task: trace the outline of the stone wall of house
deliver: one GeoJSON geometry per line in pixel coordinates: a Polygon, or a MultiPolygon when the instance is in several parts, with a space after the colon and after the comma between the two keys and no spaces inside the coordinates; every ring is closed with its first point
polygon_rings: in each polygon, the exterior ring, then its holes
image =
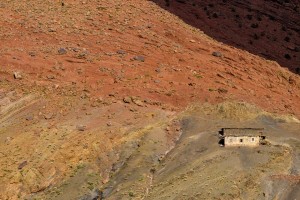
{"type": "Polygon", "coordinates": [[[226,136],[225,139],[225,146],[258,146],[260,143],[260,137],[258,136],[252,136],[254,137],[248,136],[226,136]]]}

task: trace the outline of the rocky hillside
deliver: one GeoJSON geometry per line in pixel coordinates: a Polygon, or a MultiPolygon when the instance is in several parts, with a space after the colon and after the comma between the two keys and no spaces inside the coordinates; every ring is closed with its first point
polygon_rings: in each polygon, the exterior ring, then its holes
{"type": "Polygon", "coordinates": [[[248,51],[252,53],[268,59],[277,61],[282,66],[287,68],[300,75],[300,0],[253,0],[249,1],[237,0],[230,1],[224,0],[205,1],[195,0],[152,0],[161,6],[179,17],[189,24],[200,29],[210,36],[222,42],[248,51]]]}
{"type": "MultiPolygon", "coordinates": [[[[131,150],[139,147],[141,139],[150,131],[157,128],[163,133],[164,151],[172,146],[179,134],[180,128],[168,128],[177,114],[191,105],[206,103],[214,104],[226,101],[242,101],[254,104],[268,112],[292,115],[300,117],[300,77],[273,61],[251,54],[246,51],[221,43],[205,34],[200,30],[187,24],[178,17],[168,12],[152,1],[128,0],[74,0],[70,1],[32,0],[25,1],[13,0],[2,0],[0,4],[0,133],[0,199],[19,199],[39,197],[46,199],[76,199],[94,188],[100,188],[110,180],[110,175],[117,171],[131,155],[131,150]]],[[[291,40],[297,39],[294,34],[291,40]]]]}
{"type": "Polygon", "coordinates": [[[220,102],[225,100],[232,99],[254,103],[273,112],[289,113],[299,115],[300,111],[297,102],[299,102],[299,77],[289,72],[276,63],[272,62],[218,42],[208,37],[202,31],[187,25],[181,20],[165,11],[155,4],[147,1],[116,1],[71,1],[63,3],[48,1],[1,1],[1,9],[2,17],[0,22],[1,26],[1,82],[25,90],[32,90],[37,87],[44,87],[62,94],[71,88],[74,95],[83,95],[93,98],[103,99],[109,95],[119,99],[129,95],[140,96],[142,100],[154,105],[167,104],[175,108],[182,108],[193,102],[220,102]],[[22,79],[14,79],[13,72],[19,72],[22,79]]]}

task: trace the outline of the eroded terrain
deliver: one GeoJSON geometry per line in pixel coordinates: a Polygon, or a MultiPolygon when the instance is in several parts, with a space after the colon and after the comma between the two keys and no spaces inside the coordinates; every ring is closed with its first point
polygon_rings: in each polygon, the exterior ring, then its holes
{"type": "Polygon", "coordinates": [[[0,4],[0,132],[0,199],[91,199],[102,196],[108,199],[188,199],[211,198],[247,198],[242,195],[252,195],[256,198],[291,198],[298,195],[299,181],[299,124],[296,118],[300,117],[300,77],[275,62],[219,42],[181,20],[151,1],[130,0],[126,1],[116,0],[67,1],[3,0],[0,4]],[[216,131],[225,126],[264,126],[272,145],[249,149],[229,149],[218,147],[216,131]],[[229,184],[232,190],[227,190],[229,184]]]}
{"type": "MultiPolygon", "coordinates": [[[[139,147],[133,160],[144,159],[138,163],[129,160],[128,165],[124,167],[112,182],[112,188],[108,187],[109,192],[108,199],[272,199],[276,198],[283,199],[297,198],[299,187],[299,155],[300,151],[299,146],[300,142],[299,133],[299,121],[285,117],[273,116],[259,111],[248,105],[242,104],[223,104],[216,107],[194,108],[181,115],[182,136],[170,153],[157,162],[144,155],[146,151],[143,146],[139,147]],[[224,148],[219,146],[218,133],[222,127],[264,127],[268,140],[271,144],[253,148],[243,147],[224,148]],[[240,109],[244,111],[242,115],[239,111],[240,109]],[[232,113],[229,118],[228,113],[232,113]]],[[[157,145],[151,144],[155,149],[164,143],[162,139],[157,145]]],[[[151,150],[152,157],[158,154],[151,150]]]]}

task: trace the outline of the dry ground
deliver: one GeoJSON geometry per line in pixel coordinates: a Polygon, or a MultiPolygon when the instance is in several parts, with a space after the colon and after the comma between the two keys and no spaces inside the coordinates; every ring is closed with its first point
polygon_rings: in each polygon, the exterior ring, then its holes
{"type": "MultiPolygon", "coordinates": [[[[189,105],[207,102],[213,104],[226,101],[241,101],[248,102],[273,113],[288,114],[284,122],[291,122],[300,115],[300,78],[276,63],[216,41],[206,35],[201,31],[186,24],[177,17],[167,12],[151,1],[130,0],[126,1],[116,0],[65,1],[63,6],[60,1],[24,0],[2,0],[0,4],[0,186],[0,199],[76,199],[96,188],[113,187],[104,193],[111,198],[120,195],[125,198],[133,198],[139,195],[159,198],[170,192],[168,184],[163,192],[156,181],[166,184],[163,175],[159,175],[163,155],[169,151],[180,134],[185,133],[177,148],[185,149],[179,146],[188,137],[205,131],[191,143],[185,146],[196,144],[202,137],[211,140],[215,139],[214,133],[221,125],[213,127],[194,127],[193,132],[180,128],[181,114],[189,105]],[[120,181],[132,178],[134,182],[138,176],[139,183],[132,188],[132,182],[120,181]],[[211,54],[217,50],[222,56],[218,57],[211,54]],[[123,169],[126,173],[119,175],[123,169]]],[[[238,107],[239,116],[221,106],[218,110],[222,116],[232,119],[256,116],[256,106],[253,112],[247,112],[248,108],[238,107]]],[[[276,174],[278,169],[286,169],[288,163],[281,163],[282,156],[293,157],[281,147],[273,151],[279,155],[278,167],[269,173],[276,174]]],[[[213,154],[221,159],[217,162],[224,162],[223,155],[228,150],[223,150],[216,146],[212,146],[213,154]]],[[[238,155],[245,155],[242,151],[229,158],[239,162],[238,168],[244,169],[238,155]]],[[[205,157],[188,161],[197,163],[206,162],[205,157]]],[[[208,148],[208,141],[203,139],[203,146],[208,148]]],[[[185,165],[180,165],[183,174],[186,170],[185,165]]],[[[166,165],[173,163],[165,159],[166,165]]],[[[276,160],[266,164],[273,165],[276,160]]],[[[248,175],[241,172],[241,177],[248,175]]],[[[206,113],[214,113],[213,109],[206,113]]]]}

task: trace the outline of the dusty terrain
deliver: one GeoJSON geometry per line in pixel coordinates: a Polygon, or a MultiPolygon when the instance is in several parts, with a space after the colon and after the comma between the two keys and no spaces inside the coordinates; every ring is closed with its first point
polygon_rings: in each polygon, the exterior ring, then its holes
{"type": "MultiPolygon", "coordinates": [[[[143,143],[136,151],[125,167],[111,180],[112,184],[107,186],[104,194],[107,199],[158,199],[297,199],[299,194],[299,185],[300,181],[299,170],[299,155],[300,151],[299,122],[288,117],[271,115],[249,105],[236,103],[226,103],[215,106],[193,107],[178,115],[180,123],[182,135],[174,148],[162,159],[157,158],[157,151],[165,142],[156,136],[156,143],[143,143]],[[218,145],[218,131],[223,127],[265,127],[265,132],[272,145],[261,146],[253,148],[223,148],[218,145]]],[[[147,136],[152,136],[151,131],[147,136]]]]}
{"type": "MultiPolygon", "coordinates": [[[[221,159],[217,162],[225,162],[223,154],[235,152],[232,158],[234,162],[248,152],[221,149],[214,143],[210,150],[206,139],[214,139],[214,132],[221,126],[222,119],[217,127],[208,123],[204,126],[197,125],[184,129],[182,115],[187,114],[188,121],[199,123],[194,119],[199,113],[188,114],[184,112],[191,105],[207,103],[213,105],[226,101],[248,102],[270,113],[286,115],[284,122],[288,125],[280,130],[288,131],[297,148],[299,127],[295,119],[300,117],[300,79],[298,75],[275,62],[219,42],[181,20],[151,1],[121,0],[101,1],[103,0],[80,1],[2,0],[0,6],[0,107],[0,199],[72,199],[87,198],[92,190],[100,197],[99,188],[107,198],[161,198],[171,191],[168,184],[165,191],[161,191],[161,187],[168,179],[169,173],[177,173],[171,169],[167,174],[162,169],[161,161],[168,165],[173,165],[169,157],[164,161],[163,157],[174,145],[182,133],[184,135],[169,156],[176,158],[173,152],[187,151],[197,145],[193,143],[180,146],[186,139],[206,130],[201,146],[208,149],[203,158],[190,157],[190,162],[201,163],[214,154],[221,159]],[[135,180],[140,180],[132,187],[135,180]],[[189,146],[185,151],[184,146],[189,146]]],[[[266,162],[264,164],[278,166],[268,172],[264,175],[277,175],[285,170],[287,176],[288,163],[280,160],[284,155],[292,162],[296,156],[292,156],[290,151],[281,146],[278,148],[262,149],[262,159],[267,159],[272,154],[279,155],[278,161],[266,162]]],[[[223,114],[227,119],[236,120],[234,114],[225,110],[223,114]]],[[[242,176],[247,176],[240,160],[241,174],[237,174],[237,181],[242,176]]],[[[238,119],[244,118],[246,109],[241,109],[238,119]]],[[[190,170],[190,166],[180,165],[180,171],[190,170]]],[[[270,185],[268,196],[276,195],[270,185]]],[[[281,195],[296,195],[296,190],[281,195]]],[[[195,143],[202,137],[195,136],[195,143]]],[[[254,164],[255,171],[261,164],[254,164]]],[[[256,178],[253,187],[258,188],[256,178]]],[[[238,120],[231,123],[239,126],[238,120]]],[[[299,169],[295,168],[295,174],[299,174],[299,169]]],[[[256,189],[253,194],[261,195],[256,189]]],[[[217,123],[218,114],[214,114],[217,123]]],[[[273,135],[280,135],[276,130],[273,135]]]]}

